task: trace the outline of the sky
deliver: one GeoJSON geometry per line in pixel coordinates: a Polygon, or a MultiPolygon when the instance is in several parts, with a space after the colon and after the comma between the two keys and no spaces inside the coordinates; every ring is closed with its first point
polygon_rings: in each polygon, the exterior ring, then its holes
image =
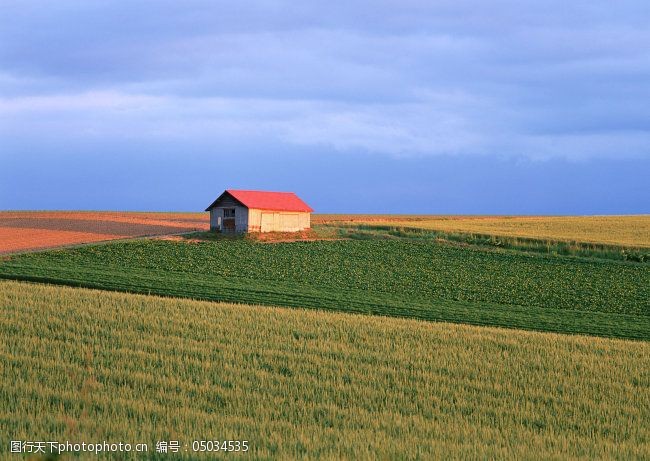
{"type": "Polygon", "coordinates": [[[0,209],[54,209],[195,211],[204,209],[226,188],[294,191],[320,213],[531,214],[650,214],[650,4],[646,1],[544,1],[500,0],[300,2],[270,1],[137,0],[121,1],[69,0],[0,0],[0,209]]]}

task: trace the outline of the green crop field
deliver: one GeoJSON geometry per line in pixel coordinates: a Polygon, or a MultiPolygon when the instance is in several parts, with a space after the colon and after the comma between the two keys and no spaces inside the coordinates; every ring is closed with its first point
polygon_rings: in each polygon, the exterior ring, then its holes
{"type": "Polygon", "coordinates": [[[115,290],[221,301],[291,306],[506,327],[649,340],[650,336],[650,267],[646,264],[533,254],[445,245],[426,240],[388,239],[303,242],[263,244],[240,239],[217,239],[198,243],[151,240],[123,242],[16,256],[0,263],[0,277],[115,290]]]}
{"type": "Polygon", "coordinates": [[[176,459],[179,455],[153,455],[156,441],[178,440],[189,448],[179,456],[193,459],[192,440],[249,440],[250,450],[244,459],[401,459],[405,458],[514,459],[648,459],[650,455],[650,343],[563,335],[280,308],[243,306],[0,281],[0,445],[6,450],[8,440],[106,441],[150,444],[148,459],[176,459]]]}

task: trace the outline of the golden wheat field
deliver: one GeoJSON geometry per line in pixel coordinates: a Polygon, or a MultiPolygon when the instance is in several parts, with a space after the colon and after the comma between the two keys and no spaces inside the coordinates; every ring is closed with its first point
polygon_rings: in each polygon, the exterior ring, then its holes
{"type": "Polygon", "coordinates": [[[314,223],[323,224],[366,224],[429,229],[449,232],[474,233],[499,236],[609,244],[642,247],[650,247],[650,215],[610,216],[455,216],[395,215],[318,215],[313,218],[314,223]]]}
{"type": "Polygon", "coordinates": [[[562,459],[576,458],[647,459],[650,455],[650,343],[636,342],[290,309],[222,304],[3,281],[0,285],[0,443],[5,448],[9,440],[148,442],[151,451],[157,440],[177,440],[188,449],[181,454],[194,459],[193,440],[247,440],[251,446],[247,458],[367,459],[440,458],[562,459]]]}

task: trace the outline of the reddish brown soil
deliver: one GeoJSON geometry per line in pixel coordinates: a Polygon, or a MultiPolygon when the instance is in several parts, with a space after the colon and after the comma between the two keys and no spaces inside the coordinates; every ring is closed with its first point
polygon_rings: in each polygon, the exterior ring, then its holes
{"type": "Polygon", "coordinates": [[[195,231],[205,231],[209,229],[209,219],[207,213],[149,213],[127,212],[0,212],[0,254],[109,240],[144,236],[165,235],[195,231]]]}
{"type": "Polygon", "coordinates": [[[246,235],[249,239],[264,243],[273,243],[286,242],[301,241],[322,240],[323,238],[319,236],[312,230],[307,230],[299,232],[279,232],[257,233],[253,233],[246,235]]]}

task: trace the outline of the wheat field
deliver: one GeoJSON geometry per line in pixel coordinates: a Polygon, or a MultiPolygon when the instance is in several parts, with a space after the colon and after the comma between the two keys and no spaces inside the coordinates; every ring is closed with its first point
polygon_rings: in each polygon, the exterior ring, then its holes
{"type": "MultiPolygon", "coordinates": [[[[219,439],[249,440],[248,458],[400,459],[405,458],[576,458],[647,459],[650,455],[650,343],[301,310],[224,304],[4,281],[0,282],[0,446],[6,449],[8,440],[42,440],[155,442],[161,440],[178,440],[190,448],[181,455],[193,459],[192,440],[219,439]]],[[[148,454],[149,459],[171,459],[166,455],[148,454]]]]}
{"type": "Polygon", "coordinates": [[[313,219],[315,224],[339,224],[344,223],[367,224],[436,230],[447,232],[474,233],[488,235],[577,242],[642,247],[650,247],[650,215],[608,216],[437,216],[415,215],[315,215],[313,219]]]}

